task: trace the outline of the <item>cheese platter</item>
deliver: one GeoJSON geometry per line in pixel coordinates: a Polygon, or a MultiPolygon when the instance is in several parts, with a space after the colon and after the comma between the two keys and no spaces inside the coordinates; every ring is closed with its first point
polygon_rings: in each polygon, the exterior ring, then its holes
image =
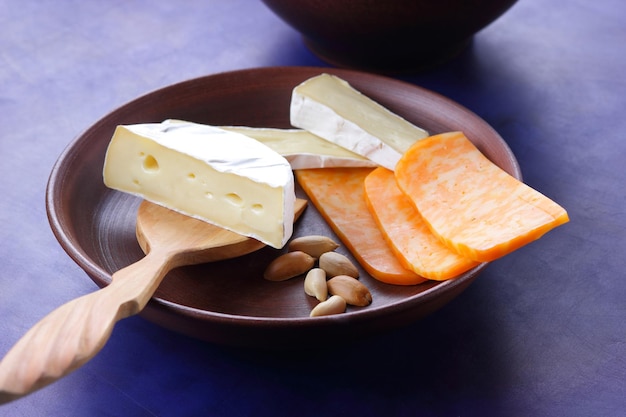
{"type": "MultiPolygon", "coordinates": [[[[272,129],[291,129],[290,104],[293,89],[304,81],[322,73],[337,75],[390,110],[433,134],[461,130],[494,163],[517,179],[521,179],[521,172],[513,154],[505,142],[490,125],[468,109],[436,93],[408,83],[378,75],[342,69],[299,67],[267,67],[241,70],[205,76],[171,85],[137,98],[106,115],[69,144],[54,166],[49,180],[46,201],[51,228],[63,248],[99,288],[109,286],[113,273],[139,260],[144,254],[135,236],[136,214],[143,199],[105,187],[102,180],[102,169],[107,148],[117,126],[144,123],[159,123],[168,118],[217,126],[249,126],[272,129]]],[[[168,273],[141,314],[145,318],[173,331],[218,344],[259,349],[300,349],[351,341],[409,324],[442,307],[468,287],[486,266],[484,262],[452,279],[440,282],[428,281],[413,285],[391,285],[374,279],[359,265],[360,279],[371,290],[373,302],[365,308],[349,307],[345,314],[321,317],[308,316],[316,301],[304,293],[301,280],[270,282],[263,279],[263,271],[272,260],[282,253],[281,249],[266,247],[237,258],[178,268],[168,273]]],[[[294,225],[293,236],[324,235],[340,240],[315,207],[310,204],[294,225]]],[[[358,265],[358,261],[344,244],[336,250],[358,265]]],[[[295,193],[298,198],[307,199],[307,195],[296,181],[295,193]]]]}

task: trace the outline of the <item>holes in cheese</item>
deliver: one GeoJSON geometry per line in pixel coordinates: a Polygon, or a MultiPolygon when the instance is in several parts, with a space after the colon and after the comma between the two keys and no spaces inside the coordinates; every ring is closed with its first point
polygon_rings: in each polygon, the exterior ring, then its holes
{"type": "Polygon", "coordinates": [[[260,215],[263,213],[264,209],[262,204],[253,204],[251,208],[252,212],[258,215],[260,215]]]}
{"type": "Polygon", "coordinates": [[[103,172],[104,182],[108,187],[133,194],[171,209],[258,240],[275,248],[282,248],[293,232],[295,195],[293,173],[287,160],[272,149],[247,136],[209,126],[190,123],[171,123],[167,121],[159,124],[142,124],[117,127],[107,150],[103,172]]]}
{"type": "Polygon", "coordinates": [[[146,172],[156,172],[159,170],[159,166],[158,162],[155,157],[151,155],[146,155],[148,156],[144,156],[143,163],[143,167],[146,172]]]}
{"type": "Polygon", "coordinates": [[[234,206],[239,207],[245,206],[244,205],[244,199],[236,193],[227,193],[225,196],[225,200],[234,206]]]}

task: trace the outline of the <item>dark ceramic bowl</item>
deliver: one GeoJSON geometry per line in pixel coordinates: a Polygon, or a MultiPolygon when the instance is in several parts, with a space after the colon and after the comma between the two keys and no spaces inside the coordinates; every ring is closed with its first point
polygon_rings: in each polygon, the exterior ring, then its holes
{"type": "MultiPolygon", "coordinates": [[[[461,129],[489,159],[519,179],[519,167],[507,144],[487,123],[463,107],[437,94],[410,84],[380,76],[345,70],[295,67],[251,69],[212,75],[179,83],[142,96],[106,115],[72,142],[59,158],[50,176],[46,200],[49,219],[53,232],[65,250],[100,288],[110,284],[112,273],[144,257],[135,235],[135,220],[140,199],[104,187],[102,169],[106,149],[116,125],[160,121],[173,118],[217,125],[240,125],[289,128],[289,105],[292,89],[301,82],[324,71],[336,74],[393,111],[434,133],[461,129]]],[[[265,248],[254,253],[234,259],[175,269],[168,274],[143,312],[143,317],[169,329],[214,343],[252,348],[285,349],[332,345],[406,325],[442,307],[470,285],[487,264],[482,264],[452,280],[409,286],[394,286],[377,281],[361,270],[361,279],[373,294],[373,304],[364,308],[350,308],[347,313],[334,316],[310,318],[309,313],[316,301],[304,294],[301,278],[277,283],[262,278],[264,267],[277,256],[277,249],[265,248]]],[[[295,227],[295,235],[324,234],[338,240],[313,206],[309,205],[295,227]]],[[[344,246],[337,250],[351,257],[344,246]]]]}
{"type": "Polygon", "coordinates": [[[412,70],[435,66],[449,59],[465,47],[476,33],[495,20],[514,4],[516,0],[329,0],[262,0],[266,5],[283,20],[301,33],[307,46],[321,58],[332,65],[381,72],[392,72],[412,70]]]}

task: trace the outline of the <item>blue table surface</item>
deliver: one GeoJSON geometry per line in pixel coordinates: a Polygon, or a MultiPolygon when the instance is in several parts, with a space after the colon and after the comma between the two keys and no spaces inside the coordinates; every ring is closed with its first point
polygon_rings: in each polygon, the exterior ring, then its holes
{"type": "MultiPolygon", "coordinates": [[[[572,222],[492,264],[464,293],[437,312],[409,326],[350,345],[317,352],[267,353],[216,346],[174,333],[136,316],[119,322],[106,346],[92,361],[65,378],[29,396],[0,407],[2,416],[398,416],[626,416],[626,66],[626,3],[620,0],[521,0],[501,18],[475,36],[472,46],[445,66],[401,78],[440,93],[468,107],[492,125],[507,142],[519,160],[525,182],[567,207],[572,222]]],[[[242,68],[272,66],[327,66],[304,46],[299,35],[257,0],[147,1],[4,0],[0,9],[0,357],[39,319],[62,303],[95,290],[96,286],[64,252],[50,231],[44,204],[45,187],[54,162],[70,141],[108,112],[138,96],[182,80],[242,68]]]]}

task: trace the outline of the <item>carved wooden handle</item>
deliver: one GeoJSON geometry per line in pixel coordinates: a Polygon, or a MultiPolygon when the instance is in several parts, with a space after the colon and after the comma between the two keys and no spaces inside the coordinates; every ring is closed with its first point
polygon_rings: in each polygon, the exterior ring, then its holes
{"type": "Polygon", "coordinates": [[[151,298],[165,275],[172,268],[171,255],[151,251],[145,258],[115,273],[111,284],[95,292],[66,303],[46,316],[32,328],[17,342],[0,363],[0,404],[6,403],[28,394],[57,380],[83,365],[97,354],[107,341],[117,320],[139,313],[151,298]]]}

